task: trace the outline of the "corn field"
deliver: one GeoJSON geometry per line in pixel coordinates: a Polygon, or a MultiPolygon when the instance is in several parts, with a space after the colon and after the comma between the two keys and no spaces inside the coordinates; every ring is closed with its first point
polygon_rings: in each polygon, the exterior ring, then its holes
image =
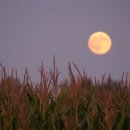
{"type": "Polygon", "coordinates": [[[95,83],[89,78],[85,72],[81,73],[75,63],[68,63],[68,79],[62,80],[64,81],[59,81],[59,72],[55,64],[55,60],[54,58],[52,70],[51,68],[49,72],[47,72],[42,64],[39,70],[40,74],[40,79],[38,83],[34,84],[32,82],[27,69],[26,69],[24,77],[23,82],[20,82],[17,74],[12,69],[12,73],[9,75],[6,74],[6,70],[4,66],[0,64],[1,68],[0,91],[0,130],[130,130],[130,86],[128,81],[128,75],[123,75],[121,81],[113,81],[110,76],[103,75],[100,83],[95,80],[95,83]],[[79,76],[74,76],[72,68],[76,70],[79,76]]]}

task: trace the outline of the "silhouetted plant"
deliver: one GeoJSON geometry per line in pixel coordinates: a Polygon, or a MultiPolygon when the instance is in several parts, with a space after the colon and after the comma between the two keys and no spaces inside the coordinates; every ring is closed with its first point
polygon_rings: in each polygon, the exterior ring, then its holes
{"type": "Polygon", "coordinates": [[[104,74],[101,82],[93,81],[89,78],[85,72],[81,73],[78,68],[74,62],[71,65],[69,62],[68,65],[69,77],[62,81],[58,82],[59,77],[59,73],[57,68],[55,64],[55,57],[53,60],[53,66],[50,72],[46,72],[43,63],[39,71],[40,73],[40,80],[37,84],[33,84],[26,68],[23,83],[20,82],[16,73],[15,77],[14,75],[13,69],[11,75],[7,76],[5,69],[5,67],[0,64],[1,68],[0,93],[0,129],[3,130],[130,130],[130,86],[127,81],[127,77],[125,81],[123,75],[121,81],[113,81],[110,75],[107,78],[104,74]],[[73,65],[78,73],[78,77],[75,77],[72,70],[72,66],[73,65]]]}

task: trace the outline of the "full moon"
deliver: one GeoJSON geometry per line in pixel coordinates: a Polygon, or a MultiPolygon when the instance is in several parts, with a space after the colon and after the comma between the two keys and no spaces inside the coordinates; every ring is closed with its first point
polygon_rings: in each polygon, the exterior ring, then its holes
{"type": "Polygon", "coordinates": [[[96,32],[92,34],[89,38],[88,42],[88,46],[91,52],[93,52],[95,54],[99,55],[103,55],[109,52],[111,48],[112,44],[111,38],[110,37],[107,33],[103,32],[96,32]]]}

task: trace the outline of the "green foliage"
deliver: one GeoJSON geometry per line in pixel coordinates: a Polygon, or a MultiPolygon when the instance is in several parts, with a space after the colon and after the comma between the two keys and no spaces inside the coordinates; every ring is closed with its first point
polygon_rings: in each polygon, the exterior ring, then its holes
{"type": "MultiPolygon", "coordinates": [[[[36,84],[32,84],[31,80],[27,71],[26,72],[24,78],[23,84],[17,79],[12,76],[7,78],[6,74],[1,78],[0,85],[0,130],[19,130],[23,129],[28,130],[130,130],[130,95],[129,97],[130,89],[130,85],[126,86],[121,82],[112,82],[112,79],[105,82],[94,84],[91,79],[88,79],[85,74],[81,74],[75,64],[74,65],[80,75],[76,79],[74,76],[70,65],[69,63],[69,68],[70,80],[66,80],[58,84],[58,72],[54,64],[54,70],[51,70],[49,74],[44,72],[43,65],[40,73],[41,75],[41,81],[36,84]]],[[[3,69],[4,73],[6,71],[3,69]]]]}

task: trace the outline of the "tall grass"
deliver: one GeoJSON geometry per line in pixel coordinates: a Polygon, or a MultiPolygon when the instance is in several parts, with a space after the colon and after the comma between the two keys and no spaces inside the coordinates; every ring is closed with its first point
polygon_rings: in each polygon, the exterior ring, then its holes
{"type": "Polygon", "coordinates": [[[0,64],[1,68],[0,93],[0,130],[130,130],[130,86],[128,83],[128,77],[127,74],[124,81],[124,74],[120,81],[113,81],[110,76],[106,77],[105,75],[102,76],[102,80],[99,84],[96,79],[94,84],[91,79],[88,78],[85,72],[81,73],[75,63],[72,64],[68,63],[68,70],[69,80],[58,81],[59,76],[59,72],[55,64],[55,59],[54,57],[52,69],[47,73],[42,63],[39,73],[40,71],[40,80],[37,84],[33,84],[30,77],[27,69],[26,69],[23,82],[19,81],[17,73],[15,75],[13,69],[11,74],[7,76],[6,71],[4,66],[0,64]],[[72,65],[76,69],[78,73],[77,77],[74,76],[72,69],[72,65]]]}

